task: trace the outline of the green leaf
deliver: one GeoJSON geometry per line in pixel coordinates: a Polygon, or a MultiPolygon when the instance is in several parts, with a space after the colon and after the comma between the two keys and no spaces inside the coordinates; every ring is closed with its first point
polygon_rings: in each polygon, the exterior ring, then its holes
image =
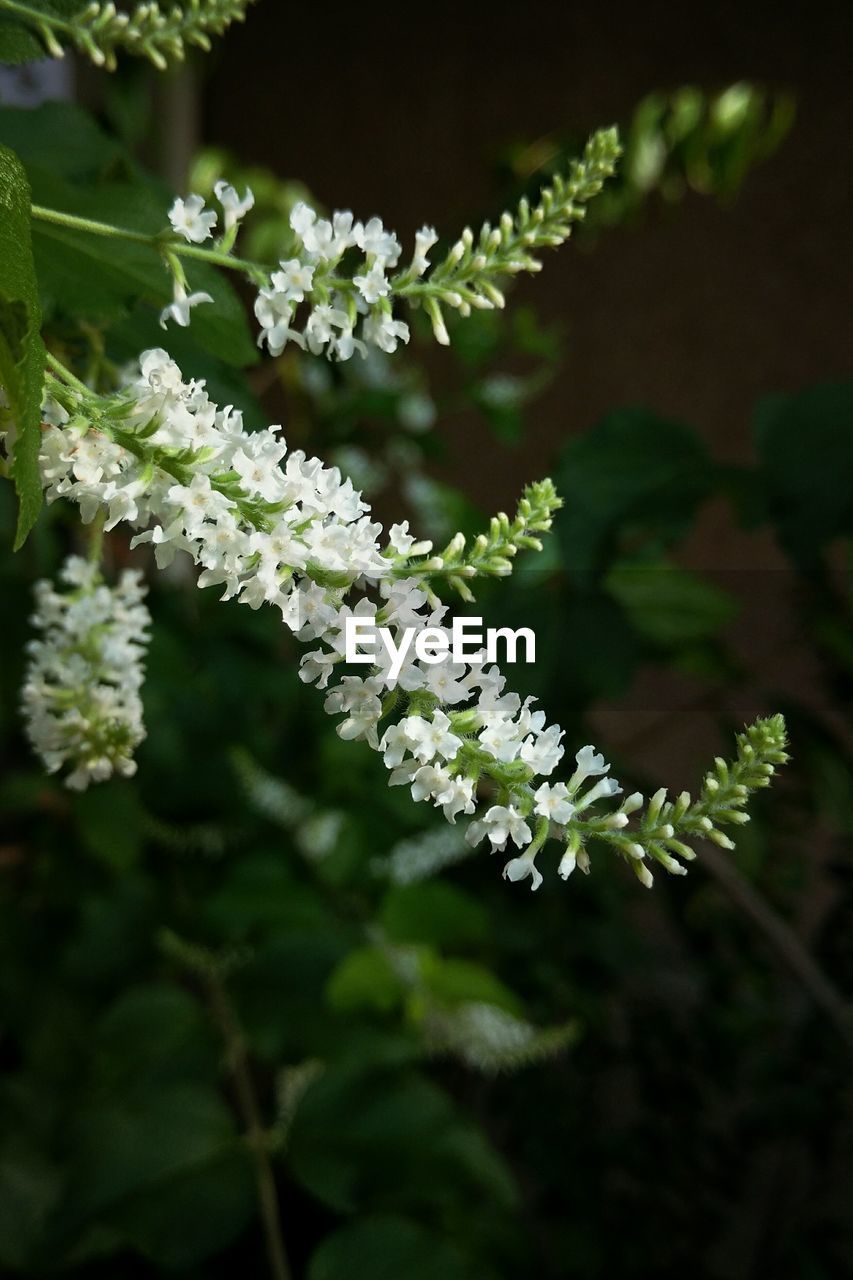
{"type": "Polygon", "coordinates": [[[849,481],[853,471],[853,386],[846,384],[828,384],[810,388],[792,396],[775,395],[760,402],[756,414],[754,428],[771,510],[782,544],[802,566],[812,565],[825,545],[836,537],[853,534],[853,487],[849,481]]]}
{"type": "Polygon", "coordinates": [[[326,989],[326,996],[331,1008],[341,1012],[362,1009],[372,1009],[383,1013],[391,1011],[399,1006],[405,994],[404,986],[383,952],[376,947],[366,946],[350,952],[333,972],[326,989]]]}
{"type": "MultiPolygon", "coordinates": [[[[81,109],[64,104],[47,104],[33,111],[0,108],[0,136],[14,146],[25,164],[35,203],[153,236],[165,228],[171,193],[160,181],[147,174],[81,109]]],[[[107,238],[36,220],[33,225],[33,249],[45,319],[48,323],[86,320],[105,331],[133,316],[137,344],[134,355],[146,346],[164,344],[158,314],[171,299],[171,280],[155,248],[118,239],[107,238]]],[[[190,289],[208,292],[214,301],[195,310],[188,337],[194,351],[203,350],[231,367],[255,364],[259,358],[242,302],[225,274],[205,263],[189,262],[186,266],[190,289]]],[[[173,325],[170,336],[186,337],[173,325]]],[[[186,374],[198,376],[191,363],[186,374]]]]}
{"type": "Polygon", "coordinates": [[[312,1258],[308,1272],[308,1280],[404,1280],[465,1280],[470,1274],[456,1250],[445,1240],[420,1225],[396,1215],[376,1215],[347,1225],[325,1240],[312,1258]]]}
{"type": "MultiPolygon", "coordinates": [[[[146,304],[147,316],[137,316],[137,330],[144,329],[144,345],[159,345],[167,340],[159,323],[159,313],[172,297],[170,278],[156,250],[146,245],[107,238],[48,223],[34,224],[33,243],[45,315],[85,319],[108,326],[128,316],[141,303],[146,304]]],[[[167,224],[167,200],[159,189],[137,183],[109,181],[83,191],[35,167],[30,172],[37,203],[154,236],[167,224]]],[[[190,289],[207,291],[214,301],[195,310],[190,333],[193,343],[229,365],[255,364],[258,358],[241,301],[226,276],[208,264],[191,262],[186,267],[190,289]]]]}
{"type": "Polygon", "coordinates": [[[79,181],[93,181],[121,177],[136,169],[118,143],[107,135],[84,109],[74,103],[64,102],[49,102],[32,109],[0,107],[0,137],[6,145],[14,149],[27,168],[35,167],[61,178],[79,181]]]}
{"type": "Polygon", "coordinates": [[[371,1067],[329,1068],[307,1089],[296,1113],[290,1137],[289,1162],[295,1178],[326,1203],[343,1212],[389,1208],[403,1203],[414,1209],[447,1210],[462,1200],[488,1197],[505,1209],[516,1195],[512,1179],[500,1157],[461,1114],[447,1095],[418,1072],[381,1070],[371,1067]]]}
{"type": "Polygon", "coordinates": [[[470,1002],[481,1002],[495,1005],[517,1016],[522,1016],[524,1010],[518,997],[484,966],[474,962],[457,959],[447,959],[434,955],[426,955],[422,965],[422,980],[429,994],[442,1003],[450,1006],[470,1002]]]}
{"type": "Polygon", "coordinates": [[[392,941],[408,943],[422,943],[439,947],[472,944],[484,941],[488,934],[488,911],[474,898],[452,884],[437,882],[397,886],[389,890],[383,902],[380,915],[381,924],[392,941]]]}
{"type": "Polygon", "coordinates": [[[41,320],[30,233],[30,191],[24,170],[17,155],[0,145],[0,382],[5,390],[16,435],[12,451],[11,468],[19,501],[15,550],[23,544],[38,515],[43,500],[38,462],[45,353],[39,332],[41,320]]]}
{"type": "Polygon", "coordinates": [[[44,47],[31,30],[10,16],[2,15],[0,19],[0,63],[8,65],[19,65],[32,61],[44,59],[46,55],[44,47]]]}
{"type": "Polygon", "coordinates": [[[553,479],[565,505],[554,524],[569,571],[601,571],[608,557],[628,541],[661,549],[680,536],[697,506],[709,491],[712,475],[711,463],[697,434],[682,424],[662,419],[642,408],[626,408],[613,412],[567,446],[553,479]]]}
{"type": "Polygon", "coordinates": [[[238,1140],[227,1107],[212,1088],[201,1088],[196,1085],[172,1082],[164,1086],[104,1100],[94,1098],[91,1105],[81,1108],[75,1123],[75,1162],[63,1219],[80,1227],[95,1218],[124,1207],[129,1198],[159,1190],[166,1192],[171,1181],[218,1160],[236,1148],[238,1140]]]}
{"type": "Polygon", "coordinates": [[[734,615],[737,608],[735,601],[728,593],[709,581],[663,560],[648,563],[621,563],[610,570],[605,586],[620,604],[638,633],[655,644],[675,646],[693,643],[714,636],[734,615]]]}

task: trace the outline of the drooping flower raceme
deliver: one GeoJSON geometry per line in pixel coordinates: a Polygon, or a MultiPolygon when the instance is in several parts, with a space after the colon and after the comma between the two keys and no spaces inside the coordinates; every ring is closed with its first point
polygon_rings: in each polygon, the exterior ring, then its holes
{"type": "MultiPolygon", "coordinates": [[[[279,608],[284,622],[309,647],[300,664],[300,678],[325,691],[325,709],[338,718],[341,738],[364,741],[383,756],[392,784],[407,786],[414,800],[434,804],[450,822],[470,816],[465,838],[473,845],[487,839],[494,850],[515,852],[504,868],[507,878],[542,883],[535,856],[550,835],[565,843],[559,874],[589,867],[586,839],[597,836],[624,857],[644,883],[649,883],[648,854],[673,872],[693,853],[678,836],[702,834],[728,844],[713,820],[737,822],[749,788],[765,784],[783,755],[784,732],[778,725],[745,743],[744,767],[737,778],[722,777],[711,800],[666,802],[662,793],[650,802],[637,832],[624,830],[644,799],[634,794],[612,807],[621,790],[592,746],[579,750],[568,782],[550,781],[564,754],[561,729],[511,691],[498,668],[479,661],[428,663],[409,650],[398,668],[378,656],[368,676],[350,674],[345,665],[347,619],[396,631],[413,626],[430,627],[446,637],[446,609],[426,579],[446,567],[461,581],[478,563],[489,564],[490,540],[475,543],[470,563],[463,563],[458,538],[438,557],[424,558],[431,545],[413,542],[406,526],[393,526],[384,548],[366,503],[339,471],[299,451],[289,452],[276,427],[248,434],[237,411],[212,404],[202,382],[186,382],[164,351],[143,354],[138,378],[124,395],[105,399],[53,384],[70,417],[66,425],[45,430],[40,464],[49,500],[64,496],[79,503],[84,521],[103,510],[107,529],[124,520],[138,530],[132,544],[151,543],[159,565],[186,551],[200,569],[199,586],[221,586],[223,595],[255,608],[266,602],[279,608]]],[[[495,534],[514,529],[504,517],[495,534]]]]}
{"type": "Polygon", "coordinates": [[[137,771],[132,753],[145,736],[140,693],[150,617],[144,602],[145,590],[138,570],[125,570],[114,588],[104,583],[97,566],[75,555],[67,559],[60,577],[67,590],[58,591],[49,580],[36,583],[36,609],[32,622],[41,635],[28,643],[29,663],[21,700],[29,739],[50,774],[69,767],[66,784],[77,791],[116,774],[127,778],[137,771]]]}

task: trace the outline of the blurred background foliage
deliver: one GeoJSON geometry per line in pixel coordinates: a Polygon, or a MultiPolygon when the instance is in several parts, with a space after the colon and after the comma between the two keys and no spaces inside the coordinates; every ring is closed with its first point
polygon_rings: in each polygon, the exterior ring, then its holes
{"type": "MultiPolygon", "coordinates": [[[[738,466],[718,459],[698,431],[647,406],[618,407],[562,444],[550,467],[566,505],[543,555],[478,597],[488,617],[537,627],[538,664],[514,673],[578,744],[595,737],[625,782],[650,789],[663,782],[645,748],[661,722],[711,723],[711,748],[750,715],[781,708],[789,719],[795,762],[729,856],[705,849],[690,876],[643,893],[621,868],[599,857],[590,876],[520,894],[438,818],[427,822],[369,753],[339,740],[318,699],[295,678],[296,650],[274,617],[222,606],[179,572],[149,576],[154,629],[145,694],[147,733],[137,778],[72,795],[40,773],[22,740],[18,703],[33,579],[53,572],[82,536],[74,514],[53,507],[19,555],[0,558],[5,623],[0,641],[0,1266],[7,1275],[98,1277],[264,1275],[278,1216],[294,1276],[314,1280],[566,1280],[570,1277],[843,1277],[853,1268],[849,1207],[853,1154],[850,1100],[851,883],[853,638],[847,557],[853,526],[853,383],[768,395],[755,407],[752,459],[738,466]],[[784,553],[795,644],[808,661],[809,681],[756,661],[737,624],[765,588],[758,576],[696,572],[682,554],[708,506],[722,503],[746,539],[771,533],[784,553]],[[634,739],[606,737],[623,700],[649,679],[667,681],[657,713],[634,739]]],[[[456,324],[442,368],[417,335],[403,356],[332,366],[297,352],[260,364],[238,292],[223,278],[194,266],[189,281],[217,299],[166,341],[184,371],[207,378],[214,398],[243,405],[249,424],[282,417],[289,443],[337,461],[388,518],[406,516],[433,537],[483,524],[462,476],[441,478],[441,417],[461,409],[485,422],[495,447],[524,459],[539,396],[561,378],[565,335],[527,303],[456,324]]],[[[647,97],[624,123],[627,150],[618,183],[594,207],[582,246],[598,255],[612,233],[698,192],[726,203],[783,142],[794,118],[791,97],[741,82],[712,95],[693,87],[647,97]]],[[[0,111],[0,138],[25,159],[36,200],[156,232],[171,194],[136,158],[150,116],[144,78],[136,68],[111,83],[96,118],[69,103],[0,111]]],[[[163,337],[156,323],[170,284],[146,252],[41,225],[33,237],[50,345],[99,383],[163,337]]],[[[275,260],[300,185],[206,147],[194,157],[190,188],[208,191],[219,176],[253,187],[258,201],[246,229],[246,253],[275,260]]],[[[573,151],[570,134],[508,145],[495,168],[493,212],[535,187],[573,151]]],[[[0,489],[3,544],[12,545],[13,495],[0,489]]],[[[106,544],[113,572],[131,559],[117,533],[106,544]]]]}

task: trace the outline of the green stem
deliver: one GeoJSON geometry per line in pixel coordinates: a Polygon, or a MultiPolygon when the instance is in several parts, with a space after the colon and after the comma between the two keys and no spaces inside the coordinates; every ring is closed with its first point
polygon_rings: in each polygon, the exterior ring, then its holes
{"type": "Polygon", "coordinates": [[[88,560],[94,564],[100,564],[102,556],[104,536],[104,528],[106,516],[106,512],[102,509],[88,527],[89,541],[88,560]]]}
{"type": "Polygon", "coordinates": [[[237,1106],[246,1131],[246,1137],[255,1165],[259,1201],[270,1269],[274,1280],[293,1280],[284,1243],[275,1178],[267,1148],[267,1139],[255,1090],[243,1032],[222,981],[214,974],[207,974],[208,988],[212,1010],[224,1040],[234,1083],[237,1106]]]}
{"type": "Polygon", "coordinates": [[[46,362],[58,378],[77,391],[87,396],[92,394],[91,390],[79,379],[51,352],[47,350],[46,357],[46,362]]]}
{"type": "Polygon", "coordinates": [[[262,264],[239,258],[218,250],[172,240],[163,233],[151,234],[140,232],[34,204],[31,209],[32,217],[37,220],[108,238],[117,238],[147,246],[162,255],[166,252],[207,262],[218,266],[251,274],[266,273],[266,269],[262,264]]]}
{"type": "Polygon", "coordinates": [[[69,34],[74,34],[74,26],[72,22],[34,8],[17,0],[0,0],[0,8],[19,15],[37,26],[49,26],[69,34]]]}

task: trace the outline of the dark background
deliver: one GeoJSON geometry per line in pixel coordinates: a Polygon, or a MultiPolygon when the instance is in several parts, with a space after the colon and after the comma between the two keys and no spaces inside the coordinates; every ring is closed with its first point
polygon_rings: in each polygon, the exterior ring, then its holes
{"type": "MultiPolygon", "coordinates": [[[[483,420],[473,413],[443,415],[437,426],[447,453],[435,469],[487,510],[513,505],[520,482],[547,474],[562,444],[616,407],[642,404],[699,430],[717,461],[747,463],[754,457],[751,427],[756,402],[770,391],[790,392],[850,375],[853,194],[853,15],[848,4],[628,3],[500,6],[439,1],[425,9],[413,6],[325,6],[312,13],[261,3],[220,47],[214,71],[204,85],[201,124],[204,139],[305,183],[323,204],[382,216],[405,240],[426,220],[445,232],[500,208],[499,162],[509,143],[554,135],[582,138],[599,124],[627,121],[644,95],[692,84],[710,93],[742,79],[794,94],[798,118],[777,154],[751,172],[735,200],[721,203],[693,193],[675,209],[658,209],[637,222],[551,256],[542,275],[517,283],[513,305],[529,302],[565,335],[560,373],[531,411],[525,439],[514,448],[497,444],[483,420]]],[[[805,648],[787,564],[769,530],[742,531],[723,499],[707,502],[680,553],[683,564],[711,572],[742,604],[731,642],[756,672],[755,686],[730,708],[736,719],[752,716],[765,688],[790,687],[830,714],[805,648]]],[[[638,739],[657,772],[687,786],[716,739],[700,716],[671,714],[692,693],[673,673],[646,673],[617,707],[597,707],[602,732],[626,745],[638,739]]],[[[441,355],[430,354],[431,366],[441,377],[441,355]]]]}
{"type": "MultiPolygon", "coordinates": [[[[645,406],[653,459],[667,417],[697,428],[709,449],[714,493],[664,549],[733,594],[741,613],[723,628],[717,666],[696,667],[687,645],[643,645],[625,621],[625,680],[609,678],[613,638],[599,622],[578,640],[565,621],[612,603],[598,584],[545,582],[536,597],[543,628],[563,622],[566,648],[544,671],[543,704],[574,744],[595,740],[628,788],[690,787],[743,723],[777,709],[788,714],[794,758],[730,853],[707,846],[685,879],[660,875],[648,895],[615,859],[596,857],[590,877],[549,878],[536,896],[500,880],[500,861],[480,855],[421,884],[390,887],[371,867],[428,822],[369,752],[339,741],[315,694],[298,683],[279,623],[150,573],[154,625],[139,776],[74,797],[46,779],[23,741],[17,704],[32,578],[52,572],[80,534],[59,503],[24,553],[2,567],[11,622],[0,667],[2,1038],[0,1243],[29,1277],[63,1272],[83,1279],[265,1275],[263,1243],[234,1078],[235,1044],[253,1081],[264,1126],[278,1136],[273,1175],[295,1273],[313,1280],[412,1280],[389,1272],[388,1215],[416,1228],[417,1279],[461,1274],[441,1261],[459,1247],[466,1279],[629,1280],[688,1275],[707,1280],[842,1280],[853,1273],[849,993],[852,989],[853,627],[841,539],[828,539],[811,562],[782,544],[785,511],[753,501],[768,468],[755,466],[754,407],[763,397],[851,379],[852,23],[849,5],[526,5],[310,6],[263,0],[187,75],[159,83],[162,107],[139,149],[175,179],[194,139],[304,182],[324,205],[380,214],[405,243],[425,220],[447,233],[502,208],[507,146],[628,121],[643,95],[692,83],[710,94],[741,78],[795,95],[798,119],[776,154],[751,170],[733,203],[694,194],[548,256],[542,276],[515,285],[510,311],[528,304],[564,335],[563,361],[516,443],[501,440],[469,405],[440,416],[429,468],[488,512],[513,505],[523,482],[548,474],[572,481],[561,453],[620,406],[645,406]],[[434,960],[500,980],[537,1027],[577,1023],[578,1043],[550,1060],[494,1077],[425,1050],[418,1015],[369,968],[346,1000],[329,996],[345,965],[369,952],[377,933],[397,946],[426,946],[434,960]],[[321,809],[343,814],[340,838],[325,862],[306,853],[299,826],[262,806],[233,762],[243,754],[321,809]],[[197,1160],[187,1098],[233,1113],[234,1169],[197,1160]],[[746,522],[711,462],[753,469],[746,522]],[[284,1082],[317,1062],[325,1072],[282,1120],[284,1082]],[[226,988],[239,1030],[217,1030],[216,1006],[226,988]],[[357,1233],[373,1224],[373,1260],[353,1262],[357,1233]],[[199,954],[229,962],[209,973],[199,954]]],[[[413,342],[406,360],[425,363],[436,387],[456,377],[455,355],[413,342]]],[[[106,77],[79,67],[79,95],[108,121],[106,77]]],[[[793,474],[814,450],[810,409],[785,463],[793,474]]],[[[285,403],[269,383],[263,409],[291,430],[285,403]]],[[[123,532],[108,539],[112,569],[129,561],[123,532]]],[[[515,579],[499,585],[507,611],[527,600],[515,579]]],[[[612,560],[624,557],[636,530],[628,512],[612,560]]],[[[800,496],[817,525],[821,486],[800,496]]],[[[371,447],[374,424],[358,422],[354,437],[371,447]]],[[[834,533],[853,532],[853,508],[834,533]]]]}

